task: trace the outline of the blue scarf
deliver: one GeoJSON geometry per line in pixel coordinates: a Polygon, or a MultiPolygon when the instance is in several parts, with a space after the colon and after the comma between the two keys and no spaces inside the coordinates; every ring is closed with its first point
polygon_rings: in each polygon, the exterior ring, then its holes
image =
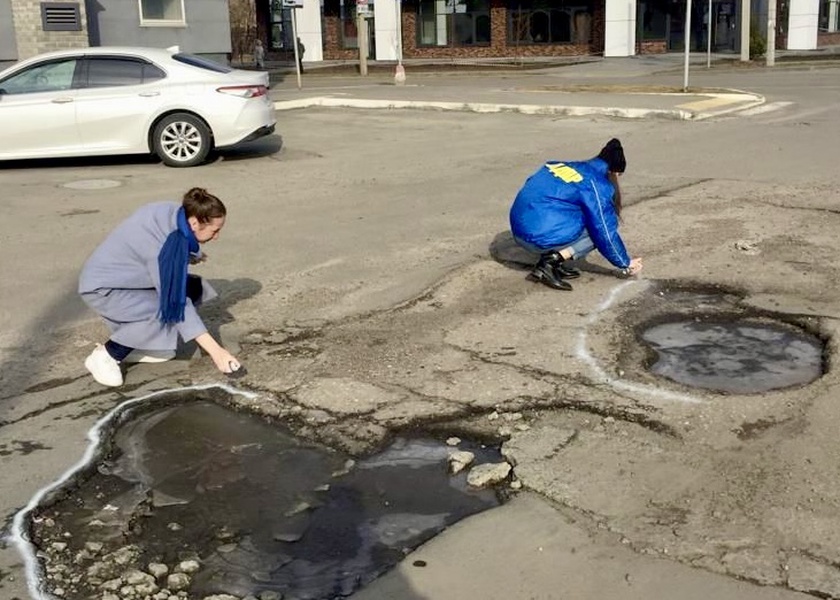
{"type": "Polygon", "coordinates": [[[161,323],[169,324],[183,321],[186,302],[186,288],[189,259],[189,254],[198,252],[199,245],[187,221],[184,208],[180,207],[177,213],[177,229],[169,234],[158,255],[158,261],[161,285],[158,317],[161,323]]]}

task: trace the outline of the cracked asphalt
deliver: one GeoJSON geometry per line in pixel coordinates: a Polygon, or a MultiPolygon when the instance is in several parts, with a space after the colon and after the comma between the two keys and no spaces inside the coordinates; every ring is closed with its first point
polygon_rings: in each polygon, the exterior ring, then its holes
{"type": "MultiPolygon", "coordinates": [[[[177,197],[194,184],[206,187],[227,203],[230,221],[199,272],[213,282],[222,299],[205,310],[206,322],[247,365],[248,375],[233,383],[259,395],[231,400],[289,424],[297,433],[358,454],[369,451],[395,433],[412,429],[499,441],[524,488],[508,505],[466,520],[416,551],[426,568],[405,563],[356,595],[364,598],[840,598],[840,489],[836,357],[838,318],[840,193],[834,181],[840,118],[838,67],[708,73],[702,84],[755,90],[771,101],[792,102],[782,110],[749,117],[730,116],[698,123],[419,112],[312,109],[282,113],[277,136],[228,152],[201,169],[175,170],[138,158],[0,164],[3,215],[0,308],[0,510],[6,525],[34,494],[70,468],[87,448],[86,433],[100,416],[124,400],[171,387],[226,381],[189,347],[168,364],[131,366],[123,389],[103,390],[86,375],[81,361],[106,331],[75,295],[76,276],[85,258],[111,228],[141,203],[177,197]],[[588,158],[612,136],[621,138],[628,156],[623,234],[632,254],[645,257],[645,270],[639,280],[618,280],[600,257],[592,257],[569,294],[525,281],[528,260],[507,234],[507,210],[521,182],[546,158],[588,158]],[[826,373],[810,385],[756,395],[730,395],[689,388],[649,374],[650,357],[637,338],[644,326],[675,314],[690,317],[723,313],[781,320],[824,340],[826,373]],[[117,181],[113,189],[73,189],[63,184],[92,179],[117,181]],[[511,428],[504,416],[520,412],[528,429],[511,428]],[[696,292],[708,300],[686,304],[684,294],[696,292]]],[[[0,597],[28,598],[20,558],[9,544],[0,549],[0,597]]]]}

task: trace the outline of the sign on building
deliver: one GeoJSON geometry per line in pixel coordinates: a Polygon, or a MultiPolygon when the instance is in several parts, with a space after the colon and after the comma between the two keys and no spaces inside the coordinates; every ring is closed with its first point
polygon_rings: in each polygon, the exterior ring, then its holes
{"type": "Polygon", "coordinates": [[[356,7],[357,15],[366,17],[370,15],[370,7],[367,0],[357,0],[356,7]]]}
{"type": "Polygon", "coordinates": [[[303,4],[304,0],[282,0],[282,8],[303,8],[303,4]]]}

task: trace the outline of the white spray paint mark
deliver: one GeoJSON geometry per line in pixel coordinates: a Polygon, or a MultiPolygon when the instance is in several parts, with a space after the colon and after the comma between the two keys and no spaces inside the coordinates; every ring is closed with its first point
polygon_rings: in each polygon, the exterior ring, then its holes
{"type": "Polygon", "coordinates": [[[156,391],[147,395],[125,401],[100,418],[88,432],[87,437],[90,443],[81,459],[52,483],[37,491],[26,506],[14,516],[10,533],[7,539],[15,545],[23,559],[28,589],[31,597],[35,600],[57,600],[54,596],[43,589],[39,575],[39,567],[34,548],[26,535],[24,523],[26,518],[39,504],[47,494],[61,486],[92,461],[101,440],[102,429],[117,415],[129,407],[160,395],[193,390],[198,391],[213,388],[219,388],[231,394],[237,394],[254,399],[258,394],[239,390],[227,385],[214,383],[156,391]]]}
{"type": "Polygon", "coordinates": [[[621,292],[636,281],[626,281],[613,287],[607,296],[586,319],[584,327],[578,334],[575,352],[577,357],[588,365],[594,374],[595,379],[616,389],[628,392],[641,394],[665,400],[671,400],[689,403],[697,403],[701,401],[692,396],[658,388],[653,386],[625,381],[610,375],[601,367],[589,351],[587,340],[589,326],[596,322],[602,313],[610,307],[621,292]]]}

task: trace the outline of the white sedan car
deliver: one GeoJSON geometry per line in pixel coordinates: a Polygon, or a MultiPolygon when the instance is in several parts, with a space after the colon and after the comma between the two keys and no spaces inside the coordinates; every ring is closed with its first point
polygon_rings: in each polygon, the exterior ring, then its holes
{"type": "Polygon", "coordinates": [[[201,164],[212,149],[226,147],[272,133],[275,126],[275,111],[267,93],[269,82],[267,73],[232,69],[218,63],[171,49],[94,47],[43,54],[20,62],[0,73],[0,160],[81,156],[154,153],[168,166],[185,167],[201,164]]]}

